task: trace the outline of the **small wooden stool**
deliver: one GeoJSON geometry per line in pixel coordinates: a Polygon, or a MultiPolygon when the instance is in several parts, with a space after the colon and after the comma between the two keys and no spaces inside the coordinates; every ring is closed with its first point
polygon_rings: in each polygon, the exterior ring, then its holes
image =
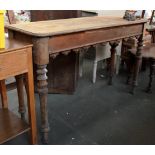
{"type": "Polygon", "coordinates": [[[31,144],[36,144],[37,142],[36,125],[36,115],[35,111],[34,92],[33,77],[32,62],[32,45],[28,43],[19,42],[12,39],[6,39],[6,48],[4,49],[0,49],[0,90],[2,102],[2,107],[0,110],[0,144],[1,144],[25,132],[30,131],[31,137],[31,144]],[[18,93],[19,107],[21,107],[22,109],[21,102],[21,94],[24,93],[19,91],[19,90],[23,91],[23,76],[25,77],[26,85],[28,108],[28,113],[29,123],[27,124],[24,120],[19,118],[8,109],[7,96],[7,92],[5,83],[5,79],[14,76],[18,79],[17,85],[21,88],[18,89],[18,93]]]}

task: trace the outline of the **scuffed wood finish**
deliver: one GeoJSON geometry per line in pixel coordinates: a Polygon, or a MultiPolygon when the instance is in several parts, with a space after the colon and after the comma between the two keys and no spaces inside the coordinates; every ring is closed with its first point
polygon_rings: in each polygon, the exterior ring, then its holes
{"type": "Polygon", "coordinates": [[[6,39],[6,49],[1,50],[0,55],[0,81],[1,91],[0,91],[2,98],[2,103],[3,105],[1,110],[0,111],[0,143],[6,142],[6,141],[11,139],[29,130],[30,130],[31,136],[30,135],[31,140],[31,144],[37,144],[36,123],[35,105],[34,98],[34,92],[32,64],[32,44],[22,43],[21,42],[10,39],[6,39]],[[16,77],[19,103],[19,111],[21,114],[22,119],[20,119],[15,116],[9,111],[7,103],[6,92],[7,92],[4,81],[6,78],[14,76],[16,77]],[[24,120],[24,115],[25,109],[24,104],[23,83],[23,79],[24,75],[26,78],[26,83],[28,99],[27,101],[28,103],[29,122],[28,126],[23,120],[24,120]]]}
{"type": "Polygon", "coordinates": [[[6,28],[21,32],[29,35],[41,37],[45,37],[57,35],[61,35],[70,33],[74,33],[84,31],[93,30],[103,28],[108,28],[120,26],[119,27],[130,25],[140,24],[146,22],[146,20],[128,21],[121,18],[113,17],[102,17],[96,16],[94,17],[88,17],[76,18],[66,19],[56,20],[42,21],[26,23],[17,24],[7,25],[6,28]]]}
{"type": "Polygon", "coordinates": [[[83,32],[73,33],[64,35],[54,36],[49,39],[49,50],[50,54],[58,52],[65,50],[68,50],[81,47],[95,44],[100,43],[106,42],[110,41],[124,38],[133,36],[140,35],[141,34],[143,29],[143,25],[128,25],[130,26],[125,26],[112,28],[112,27],[104,29],[100,29],[83,32]],[[64,43],[65,41],[65,45],[64,43]]]}
{"type": "MultiPolygon", "coordinates": [[[[102,44],[106,42],[113,41],[134,36],[139,36],[143,34],[143,30],[146,20],[127,21],[121,18],[113,17],[84,17],[82,18],[77,18],[57,20],[43,21],[37,22],[33,22],[21,24],[16,24],[5,26],[8,28],[9,32],[12,36],[18,40],[22,39],[31,42],[33,42],[34,46],[33,54],[34,62],[36,65],[38,83],[38,87],[40,99],[42,124],[43,140],[45,144],[48,140],[48,135],[49,127],[48,123],[47,102],[47,75],[46,77],[47,70],[47,66],[49,63],[49,58],[54,59],[60,54],[68,55],[71,51],[77,53],[80,51],[86,51],[90,46],[98,44],[102,44]]],[[[114,64],[114,55],[115,47],[112,47],[112,60],[110,64],[114,64]]],[[[140,47],[138,49],[137,55],[141,54],[140,47]]],[[[113,73],[113,65],[112,66],[111,76],[113,73]]],[[[138,70],[139,64],[137,68],[138,70]]],[[[134,77],[137,78],[137,76],[134,77]]]]}

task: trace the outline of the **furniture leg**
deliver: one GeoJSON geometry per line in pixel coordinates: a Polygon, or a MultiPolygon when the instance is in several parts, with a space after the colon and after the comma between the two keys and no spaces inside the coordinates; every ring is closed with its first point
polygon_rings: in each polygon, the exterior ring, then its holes
{"type": "Polygon", "coordinates": [[[47,75],[46,77],[47,69],[47,65],[37,65],[37,78],[38,82],[37,83],[39,96],[40,100],[40,104],[41,118],[41,124],[42,140],[44,144],[47,144],[48,142],[48,137],[49,127],[48,118],[47,101],[48,88],[47,85],[48,85],[47,80],[47,75]]]}
{"type": "Polygon", "coordinates": [[[141,36],[138,38],[138,43],[136,55],[134,71],[133,75],[132,88],[130,92],[130,93],[134,94],[135,87],[137,86],[138,75],[142,59],[142,55],[143,41],[143,35],[139,35],[141,36]]]}
{"type": "Polygon", "coordinates": [[[121,59],[119,55],[116,55],[116,75],[120,74],[119,73],[120,63],[121,59]]]}
{"type": "Polygon", "coordinates": [[[95,59],[93,66],[93,83],[97,82],[96,81],[96,77],[97,69],[97,61],[95,59]]]}
{"type": "Polygon", "coordinates": [[[155,71],[155,59],[150,58],[150,69],[149,82],[148,86],[146,90],[147,93],[152,93],[152,89],[150,88],[152,88],[152,84],[153,78],[155,71]]]}
{"type": "Polygon", "coordinates": [[[132,83],[132,78],[134,70],[135,58],[135,56],[130,53],[129,58],[130,59],[126,60],[127,68],[128,75],[127,79],[126,84],[129,85],[132,83]]]}
{"type": "Polygon", "coordinates": [[[79,63],[79,76],[82,77],[83,73],[83,66],[84,56],[84,52],[82,52],[84,51],[80,52],[79,63]]]}
{"type": "Polygon", "coordinates": [[[23,87],[24,85],[23,78],[23,74],[15,76],[17,88],[18,95],[19,107],[19,112],[21,115],[21,119],[25,120],[23,119],[25,119],[25,113],[26,109],[25,111],[24,98],[24,91],[23,87]]]}
{"type": "Polygon", "coordinates": [[[112,85],[113,76],[115,71],[115,59],[116,47],[118,46],[119,42],[118,41],[116,42],[111,42],[109,43],[111,47],[110,51],[111,51],[110,65],[109,75],[109,79],[108,84],[111,85],[112,85]]]}
{"type": "Polygon", "coordinates": [[[5,80],[1,80],[0,83],[0,91],[1,95],[2,107],[4,108],[8,108],[7,94],[6,85],[5,84],[5,80]]]}
{"type": "MultiPolygon", "coordinates": [[[[37,135],[36,120],[35,104],[34,93],[34,85],[33,80],[34,82],[33,75],[33,68],[32,63],[29,63],[28,70],[29,70],[28,73],[26,73],[24,77],[26,89],[27,89],[27,97],[28,111],[29,121],[31,129],[30,131],[31,137],[31,144],[37,144],[37,135]]],[[[28,54],[28,58],[29,62],[32,62],[32,56],[31,49],[28,49],[29,53],[28,54]]]]}

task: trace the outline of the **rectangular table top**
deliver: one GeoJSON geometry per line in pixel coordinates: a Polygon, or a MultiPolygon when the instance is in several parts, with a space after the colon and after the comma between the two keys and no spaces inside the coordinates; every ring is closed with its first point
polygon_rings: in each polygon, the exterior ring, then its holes
{"type": "Polygon", "coordinates": [[[7,52],[18,50],[28,47],[34,46],[32,44],[25,42],[21,41],[23,42],[14,39],[6,38],[5,39],[5,49],[0,49],[0,54],[7,52]]]}
{"type": "Polygon", "coordinates": [[[24,33],[32,36],[45,37],[59,35],[78,32],[89,30],[93,30],[96,29],[112,27],[122,26],[146,23],[148,21],[143,19],[142,19],[134,21],[128,21],[122,18],[116,17],[108,17],[96,16],[94,17],[89,17],[75,18],[65,19],[53,20],[43,21],[33,22],[14,24],[10,25],[6,25],[6,28],[24,33]]]}

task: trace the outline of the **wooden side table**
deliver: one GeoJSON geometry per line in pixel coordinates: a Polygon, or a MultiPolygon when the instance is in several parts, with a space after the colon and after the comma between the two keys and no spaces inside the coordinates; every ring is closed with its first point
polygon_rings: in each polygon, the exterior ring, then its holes
{"type": "MultiPolygon", "coordinates": [[[[0,91],[2,99],[2,107],[0,110],[0,144],[1,144],[25,132],[30,131],[31,140],[31,144],[36,144],[37,142],[36,129],[36,116],[35,112],[34,93],[33,77],[32,64],[32,45],[28,43],[25,43],[11,39],[6,39],[6,48],[4,49],[0,49],[0,91]],[[13,76],[20,77],[21,75],[25,76],[26,85],[27,91],[28,113],[28,117],[29,123],[27,123],[23,120],[19,118],[13,113],[8,109],[7,101],[7,97],[6,94],[7,94],[4,80],[9,77],[13,76]]],[[[18,96],[20,96],[20,92],[18,92],[18,96]]]]}

